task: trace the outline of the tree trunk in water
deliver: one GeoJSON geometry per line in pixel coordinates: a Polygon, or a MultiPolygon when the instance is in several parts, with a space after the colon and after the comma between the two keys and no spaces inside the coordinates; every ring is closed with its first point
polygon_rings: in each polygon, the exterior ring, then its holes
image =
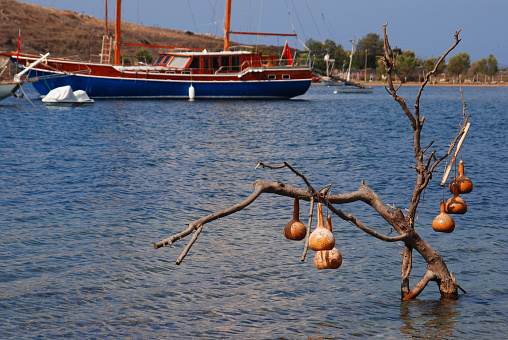
{"type": "Polygon", "coordinates": [[[411,236],[409,243],[410,243],[410,247],[418,251],[427,262],[427,273],[413,289],[412,291],[406,294],[403,287],[402,291],[403,299],[406,300],[413,298],[419,295],[429,281],[435,281],[438,285],[442,298],[450,298],[454,299],[458,298],[458,286],[453,276],[448,269],[445,262],[438,253],[413,230],[410,234],[411,236]]]}

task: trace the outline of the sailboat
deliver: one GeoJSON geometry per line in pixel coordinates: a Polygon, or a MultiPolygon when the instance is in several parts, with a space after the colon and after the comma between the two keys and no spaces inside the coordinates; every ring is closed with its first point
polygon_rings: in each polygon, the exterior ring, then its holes
{"type": "Polygon", "coordinates": [[[350,58],[348,70],[346,81],[342,83],[338,86],[334,86],[334,94],[341,93],[372,93],[374,89],[373,86],[365,86],[358,83],[350,83],[350,74],[353,56],[355,51],[355,43],[356,37],[354,37],[352,41],[352,48],[349,57],[350,58]]]}
{"type": "Polygon", "coordinates": [[[326,68],[326,76],[322,77],[320,81],[322,85],[327,86],[332,86],[341,85],[344,83],[340,80],[337,80],[336,77],[333,77],[333,71],[335,60],[336,59],[330,59],[329,53],[328,55],[327,53],[324,57],[326,68]]]}
{"type": "MultiPolygon", "coordinates": [[[[20,87],[23,83],[22,76],[33,68],[35,67],[49,56],[48,52],[45,56],[39,57],[32,63],[26,67],[20,72],[14,75],[13,79],[0,80],[0,100],[7,98],[14,94],[20,87]]],[[[7,68],[6,65],[0,73],[0,78],[7,68]]]]}
{"type": "MultiPolygon", "coordinates": [[[[33,68],[27,77],[38,79],[33,85],[42,97],[54,89],[63,86],[70,86],[74,90],[82,90],[91,98],[230,98],[235,99],[244,98],[248,99],[269,98],[287,99],[304,94],[310,86],[312,78],[310,66],[290,62],[286,59],[277,59],[279,56],[266,56],[256,51],[235,51],[230,49],[230,34],[247,34],[295,36],[291,34],[233,32],[230,27],[231,11],[231,0],[227,0],[225,24],[224,47],[222,51],[215,52],[204,49],[186,48],[174,48],[160,53],[160,57],[152,64],[123,65],[121,61],[120,54],[122,45],[129,45],[149,47],[164,47],[158,46],[126,43],[121,40],[121,0],[116,0],[116,18],[114,42],[103,44],[102,56],[107,56],[109,52],[104,47],[114,45],[114,58],[101,58],[101,62],[85,62],[77,60],[57,58],[47,58],[45,62],[33,68]]],[[[9,57],[21,70],[40,57],[35,55],[12,52],[0,54],[9,57]]]]}

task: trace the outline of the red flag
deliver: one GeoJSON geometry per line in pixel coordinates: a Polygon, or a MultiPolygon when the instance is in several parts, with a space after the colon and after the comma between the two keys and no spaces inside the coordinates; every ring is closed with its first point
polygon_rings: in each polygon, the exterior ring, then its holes
{"type": "Polygon", "coordinates": [[[286,41],[285,46],[282,55],[283,57],[288,60],[288,65],[292,65],[293,61],[292,60],[292,56],[287,40],[286,41]]]}
{"type": "Polygon", "coordinates": [[[21,38],[20,35],[20,29],[19,31],[18,39],[17,52],[17,60],[19,63],[19,59],[20,45],[21,38]]]}

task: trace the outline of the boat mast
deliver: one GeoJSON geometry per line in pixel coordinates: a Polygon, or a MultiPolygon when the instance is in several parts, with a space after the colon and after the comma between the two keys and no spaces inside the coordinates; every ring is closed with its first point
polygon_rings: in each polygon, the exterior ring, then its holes
{"type": "Polygon", "coordinates": [[[116,16],[115,33],[114,54],[114,64],[119,66],[120,62],[120,56],[121,34],[121,0],[117,0],[116,3],[116,16]]]}
{"type": "Polygon", "coordinates": [[[247,32],[231,31],[230,23],[231,19],[231,0],[227,0],[226,7],[225,19],[224,36],[224,51],[229,51],[230,39],[230,34],[250,35],[267,36],[296,36],[296,34],[272,33],[251,32],[247,32]]]}
{"type": "Polygon", "coordinates": [[[350,73],[352,61],[353,56],[354,52],[355,44],[356,37],[354,36],[352,43],[352,47],[350,56],[349,69],[348,67],[347,81],[351,80],[350,79],[350,73]]]}
{"type": "Polygon", "coordinates": [[[229,49],[230,26],[231,10],[231,0],[227,0],[226,8],[225,21],[225,30],[224,47],[224,51],[228,51],[229,49]]]}
{"type": "Polygon", "coordinates": [[[106,0],[105,3],[105,34],[107,37],[108,33],[108,1],[106,0]]]}

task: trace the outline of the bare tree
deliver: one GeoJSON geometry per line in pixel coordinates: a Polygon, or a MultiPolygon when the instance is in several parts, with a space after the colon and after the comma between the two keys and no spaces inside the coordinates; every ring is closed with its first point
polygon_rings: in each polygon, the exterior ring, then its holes
{"type": "Polygon", "coordinates": [[[303,181],[305,188],[295,188],[280,181],[272,182],[261,180],[254,181],[254,192],[244,200],[226,209],[210,214],[192,222],[181,232],[154,244],[156,249],[173,243],[192,234],[190,241],[175,263],[180,264],[200,234],[205,224],[240,211],[250,205],[263,193],[267,193],[290,197],[310,202],[310,208],[306,239],[302,257],[304,262],[307,252],[315,202],[323,203],[336,215],[374,237],[386,242],[403,242],[401,277],[401,295],[404,300],[412,299],[419,295],[430,281],[435,281],[438,285],[442,298],[457,298],[459,285],[441,257],[432,247],[419,236],[415,229],[416,215],[422,194],[438,165],[449,158],[456,145],[457,150],[450,160],[450,168],[469,126],[463,99],[463,124],[444,155],[438,157],[435,150],[428,153],[433,141],[423,150],[421,144],[421,133],[425,119],[420,113],[420,97],[431,76],[435,74],[440,64],[460,41],[458,31],[454,34],[455,42],[438,61],[432,71],[427,74],[419,90],[414,107],[414,113],[409,109],[404,99],[397,94],[400,86],[396,87],[395,82],[398,76],[395,58],[389,43],[385,25],[383,25],[384,43],[384,55],[382,59],[386,68],[388,84],[386,90],[399,104],[413,128],[414,154],[416,163],[413,167],[416,171],[416,182],[407,213],[403,213],[400,208],[387,206],[377,194],[362,181],[358,191],[340,194],[328,194],[331,184],[317,191],[304,175],[287,163],[275,166],[259,162],[256,168],[288,169],[303,181]],[[396,236],[386,236],[367,226],[350,212],[345,213],[335,206],[359,201],[365,203],[374,209],[400,235],[396,236]],[[428,263],[426,272],[411,291],[409,279],[411,273],[413,250],[417,251],[428,263]]]}

